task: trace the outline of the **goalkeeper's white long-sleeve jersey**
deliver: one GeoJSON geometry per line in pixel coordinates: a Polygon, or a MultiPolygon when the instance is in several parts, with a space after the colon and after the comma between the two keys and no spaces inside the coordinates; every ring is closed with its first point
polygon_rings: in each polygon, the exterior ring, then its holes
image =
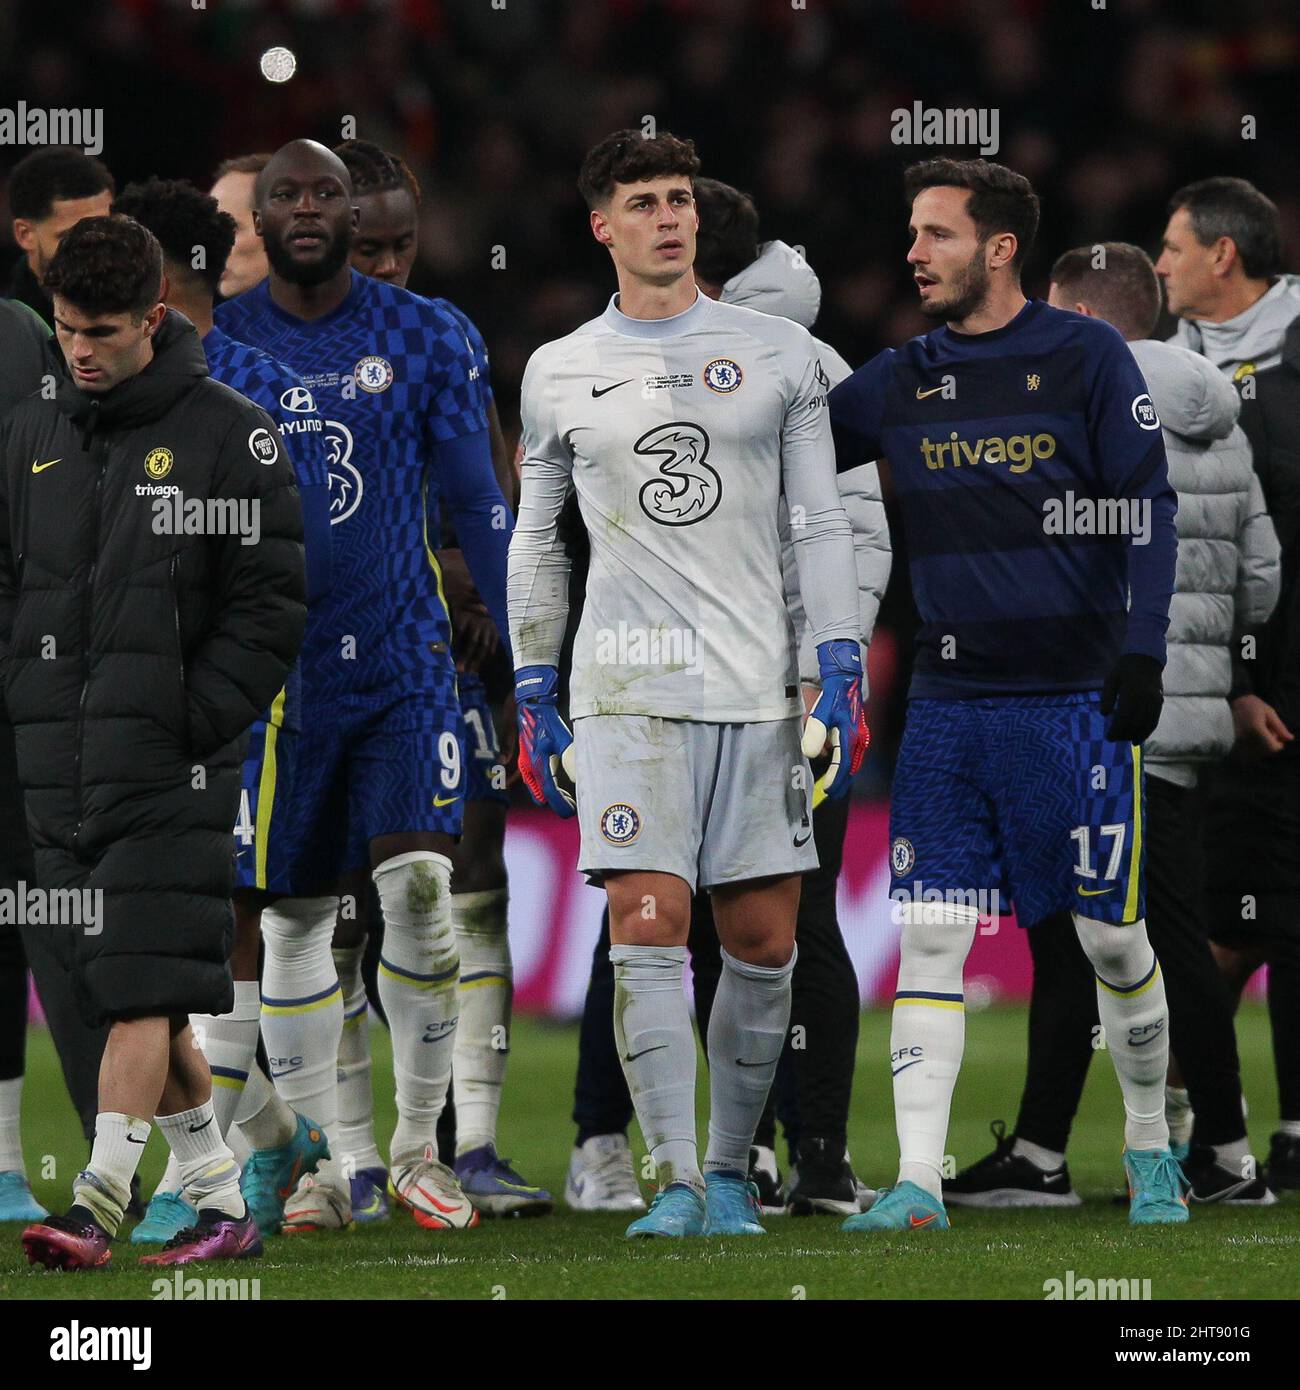
{"type": "Polygon", "coordinates": [[[569,489],[574,488],[592,549],[585,607],[575,640],[570,687],[570,714],[622,713],[716,722],[753,722],[790,717],[800,712],[795,640],[783,589],[779,513],[783,494],[790,517],[801,595],[814,642],[859,638],[861,627],[852,536],[838,490],[826,406],[829,387],[810,333],[788,320],[700,297],[687,311],[665,320],[639,320],[621,314],[615,297],[602,315],[534,353],[523,382],[524,453],[520,507],[510,551],[508,601],[515,666],[558,663],[567,616],[569,562],[556,525],[569,489]]]}

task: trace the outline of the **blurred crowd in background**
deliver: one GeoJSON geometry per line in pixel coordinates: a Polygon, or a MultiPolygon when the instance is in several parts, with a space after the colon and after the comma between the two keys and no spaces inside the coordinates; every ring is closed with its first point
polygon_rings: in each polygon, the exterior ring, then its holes
{"type": "MultiPolygon", "coordinates": [[[[1046,293],[1046,269],[1066,247],[1099,240],[1131,240],[1157,253],[1170,192],[1193,179],[1224,173],[1250,178],[1281,209],[1287,269],[1300,262],[1300,208],[1291,155],[1300,72],[1300,7],[1291,0],[1180,0],[1079,0],[805,0],[665,0],[214,0],[197,10],[192,0],[49,0],[0,8],[0,105],[105,108],[103,157],[120,185],[153,174],[188,177],[206,188],[219,161],[309,135],[330,145],[355,134],[403,154],[423,185],[421,257],[410,288],[449,296],[479,324],[493,356],[493,384],[508,439],[517,431],[518,385],[530,352],[598,312],[613,289],[606,257],[590,236],[574,180],[583,152],[611,129],[644,121],[695,139],[707,173],[753,193],[762,217],[761,235],[804,248],[823,285],[818,332],[854,365],[926,328],[903,259],[908,245],[900,176],[907,163],[945,150],[892,143],[893,112],[921,100],[927,107],[992,109],[998,116],[998,159],[1030,177],[1044,202],[1041,229],[1025,280],[1029,293],[1046,293]],[[280,86],[262,79],[258,55],[281,44],[297,57],[297,75],[280,86]]],[[[911,612],[899,553],[878,632],[906,667],[911,612]]],[[[891,699],[864,791],[884,785],[900,707],[891,699]]],[[[27,151],[0,147],[0,175],[27,151]]],[[[0,194],[0,236],[10,226],[0,194]]]]}

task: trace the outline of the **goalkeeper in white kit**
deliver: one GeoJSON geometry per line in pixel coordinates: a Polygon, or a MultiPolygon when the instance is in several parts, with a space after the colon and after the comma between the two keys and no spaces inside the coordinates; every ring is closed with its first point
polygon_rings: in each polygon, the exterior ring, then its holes
{"type": "Polygon", "coordinates": [[[660,1187],[650,1210],[627,1229],[629,1237],[762,1234],[755,1192],[746,1178],[750,1145],[781,1053],[789,1016],[800,873],[815,866],[808,757],[831,750],[830,795],[844,795],[867,747],[855,560],[850,527],[839,498],[826,405],[827,384],[812,336],[789,320],[714,301],[699,293],[692,272],[698,222],[691,185],[699,166],[692,142],[625,129],[590,151],[579,180],[595,238],[610,251],[620,288],[602,315],[534,353],[524,378],[522,496],[509,561],[509,612],[521,735],[520,770],[535,799],[580,819],[580,870],[609,893],[617,1048],[660,1187]],[[712,895],[724,966],[708,1031],[711,1104],[708,1144],[701,1173],[694,1122],[695,1045],[682,983],[692,894],[698,884],[712,895]],[[571,488],[590,538],[591,566],[570,676],[571,736],[557,708],[558,661],[566,625],[569,563],[556,523],[571,488]],[[823,692],[803,731],[795,643],[784,596],[778,511],[783,493],[789,510],[801,591],[818,650],[823,692]]]}

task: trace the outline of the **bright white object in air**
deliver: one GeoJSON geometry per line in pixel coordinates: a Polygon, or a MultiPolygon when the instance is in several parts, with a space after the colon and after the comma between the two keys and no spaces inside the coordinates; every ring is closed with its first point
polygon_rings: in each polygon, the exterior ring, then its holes
{"type": "Polygon", "coordinates": [[[276,83],[283,83],[292,78],[296,71],[296,58],[292,51],[284,47],[274,47],[264,52],[259,60],[260,70],[266,80],[276,83]]]}

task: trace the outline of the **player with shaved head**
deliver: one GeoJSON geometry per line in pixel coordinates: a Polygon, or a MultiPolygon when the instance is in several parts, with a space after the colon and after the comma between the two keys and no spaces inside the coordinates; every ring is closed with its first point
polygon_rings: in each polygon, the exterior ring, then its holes
{"type": "MultiPolygon", "coordinates": [[[[260,794],[275,801],[275,818],[257,813],[258,884],[264,899],[263,1031],[276,1084],[289,1104],[317,1119],[329,1140],[338,1128],[337,1058],[345,1007],[330,948],[337,914],[355,913],[355,874],[371,874],[387,926],[378,987],[393,1033],[398,1122],[390,1150],[392,1192],[426,1229],[473,1226],[479,1218],[451,1171],[437,1161],[436,1125],[448,1090],[457,1017],[458,954],[451,908],[451,853],[461,832],[466,785],[464,725],[457,697],[449,618],[440,571],[428,539],[439,532],[442,505],[457,528],[475,583],[505,642],[505,561],[513,521],[493,472],[480,378],[458,318],[448,308],[353,270],[348,259],[358,220],[351,177],[339,157],[315,141],[295,140],[276,152],[256,179],[253,217],[270,265],[268,279],[217,310],[217,323],[232,336],[262,348],[297,370],[324,420],[333,540],[332,588],[303,645],[303,721],[296,776],[286,798],[275,795],[276,768],[267,760],[260,794]]],[[[286,1231],[347,1228],[352,1219],[349,1174],[337,1158],[323,1160],[315,1174],[300,1176],[295,1154],[287,1149],[252,1155],[244,1174],[250,1205],[274,1225],[281,1193],[290,1188],[281,1219],[286,1231]]]]}

